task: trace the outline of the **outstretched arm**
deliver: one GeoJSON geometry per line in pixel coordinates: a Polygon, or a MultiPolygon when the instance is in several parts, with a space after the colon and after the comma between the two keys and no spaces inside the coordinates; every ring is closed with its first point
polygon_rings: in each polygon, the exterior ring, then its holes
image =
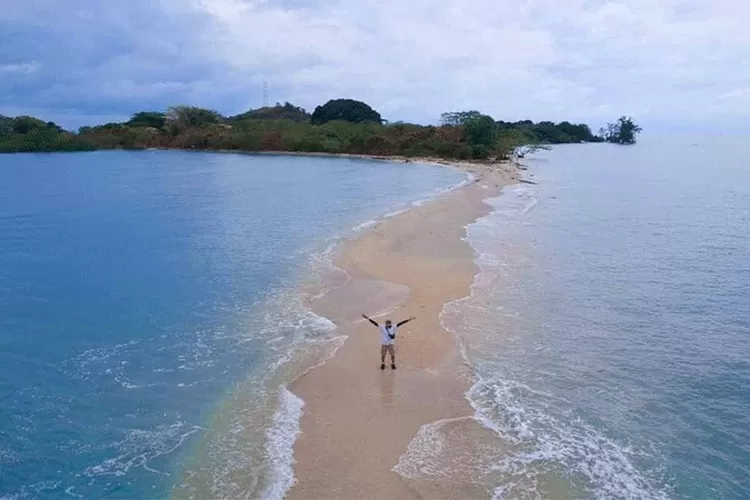
{"type": "Polygon", "coordinates": [[[379,324],[375,321],[363,313],[363,315],[362,313],[363,318],[367,319],[370,323],[377,327],[379,327],[379,324]]]}
{"type": "Polygon", "coordinates": [[[415,317],[411,317],[396,324],[398,325],[395,326],[400,327],[405,324],[416,319],[415,317]]]}

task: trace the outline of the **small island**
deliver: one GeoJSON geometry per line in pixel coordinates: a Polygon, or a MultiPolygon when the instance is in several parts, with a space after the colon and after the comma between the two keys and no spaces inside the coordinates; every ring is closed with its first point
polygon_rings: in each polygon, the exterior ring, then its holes
{"type": "Polygon", "coordinates": [[[632,145],[641,129],[631,118],[622,117],[595,136],[586,124],[526,120],[513,122],[499,121],[478,111],[453,112],[443,113],[439,126],[384,121],[380,114],[364,102],[348,99],[334,99],[318,107],[311,113],[290,103],[255,109],[233,116],[223,116],[214,110],[191,106],[173,106],[165,112],[145,111],[135,113],[128,121],[81,127],[77,132],[66,131],[55,123],[28,116],[8,117],[0,115],[0,152],[36,152],[85,151],[115,149],[163,149],[370,155],[374,156],[429,157],[457,160],[499,161],[553,144],[603,142],[632,145]]]}

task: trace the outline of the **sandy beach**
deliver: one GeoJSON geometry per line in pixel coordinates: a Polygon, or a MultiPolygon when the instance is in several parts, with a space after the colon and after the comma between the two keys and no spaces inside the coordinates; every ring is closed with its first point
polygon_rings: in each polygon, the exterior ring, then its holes
{"type": "MultiPolygon", "coordinates": [[[[330,318],[348,338],[332,359],[295,382],[289,389],[305,401],[300,436],[294,448],[297,483],[289,493],[289,498],[419,498],[420,494],[392,470],[421,426],[437,420],[471,415],[472,411],[463,395],[472,382],[472,373],[463,365],[456,339],[441,327],[440,314],[445,303],[468,295],[476,272],[473,250],[463,239],[466,225],[487,213],[489,208],[482,200],[497,195],[503,186],[518,181],[518,170],[510,164],[482,165],[463,165],[476,175],[476,181],[380,223],[362,235],[341,245],[334,259],[335,266],[346,271],[350,278],[347,284],[314,301],[311,305],[316,312],[330,318]],[[402,327],[396,344],[397,370],[380,370],[378,330],[361,318],[362,311],[381,321],[388,317],[396,322],[415,315],[417,320],[402,327]]],[[[432,491],[430,495],[449,496],[457,492],[432,491]]]]}

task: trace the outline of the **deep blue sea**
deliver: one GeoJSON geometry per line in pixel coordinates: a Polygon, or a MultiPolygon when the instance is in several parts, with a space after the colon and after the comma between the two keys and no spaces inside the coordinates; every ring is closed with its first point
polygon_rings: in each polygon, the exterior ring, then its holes
{"type": "Polygon", "coordinates": [[[183,497],[281,497],[291,484],[291,452],[301,403],[283,386],[334,347],[338,337],[332,324],[307,310],[299,291],[327,274],[326,249],[364,223],[462,182],[465,174],[442,167],[360,160],[151,151],[0,155],[0,498],[164,498],[174,492],[183,497]]]}
{"type": "Polygon", "coordinates": [[[539,183],[510,186],[501,197],[490,200],[495,211],[468,227],[480,270],[471,297],[447,305],[442,321],[462,338],[465,355],[478,375],[468,397],[476,411],[475,420],[491,432],[472,445],[472,458],[451,457],[464,443],[435,424],[419,438],[444,452],[431,455],[416,445],[402,460],[421,464],[421,479],[457,483],[469,476],[494,498],[696,499],[743,500],[750,498],[750,147],[740,139],[715,137],[645,137],[634,147],[607,145],[565,145],[526,160],[528,178],[539,183]]]}

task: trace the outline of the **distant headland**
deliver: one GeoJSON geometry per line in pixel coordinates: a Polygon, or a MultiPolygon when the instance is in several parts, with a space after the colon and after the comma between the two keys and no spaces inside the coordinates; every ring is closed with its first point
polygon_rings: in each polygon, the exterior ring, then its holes
{"type": "Polygon", "coordinates": [[[335,99],[317,107],[312,114],[300,107],[287,103],[251,110],[238,115],[226,117],[213,110],[190,106],[173,106],[165,112],[147,111],[135,113],[128,121],[81,127],[77,132],[66,131],[55,123],[28,116],[8,117],[0,115],[0,152],[35,152],[84,151],[114,149],[144,149],[221,150],[253,152],[273,151],[278,152],[374,155],[378,156],[433,157],[449,160],[501,160],[552,144],[599,142],[634,144],[641,129],[631,118],[623,116],[594,135],[588,125],[546,121],[536,122],[529,120],[510,122],[495,119],[477,111],[443,113],[439,126],[384,121],[380,114],[364,102],[347,99],[335,99]]]}

